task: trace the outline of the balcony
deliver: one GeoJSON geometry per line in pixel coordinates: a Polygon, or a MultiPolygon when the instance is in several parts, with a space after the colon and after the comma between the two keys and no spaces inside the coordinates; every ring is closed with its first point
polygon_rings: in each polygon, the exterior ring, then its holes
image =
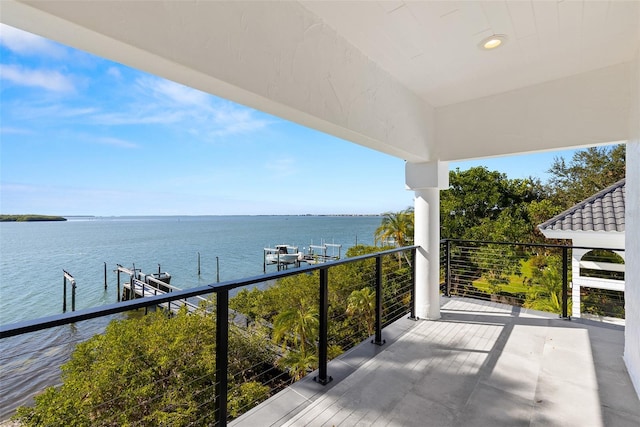
{"type": "MultiPolygon", "coordinates": [[[[570,320],[570,246],[443,241],[441,264],[441,320],[414,321],[415,246],[361,255],[339,261],[138,299],[0,328],[3,396],[26,404],[44,385],[43,366],[68,359],[71,348],[88,339],[88,324],[128,313],[129,319],[104,334],[124,340],[120,353],[105,361],[108,370],[85,374],[77,385],[89,388],[82,392],[71,386],[70,402],[100,395],[86,402],[83,412],[59,412],[60,419],[84,417],[92,425],[136,424],[151,425],[166,419],[173,425],[421,425],[535,425],[618,426],[633,425],[640,416],[640,405],[622,361],[624,330],[616,294],[581,299],[583,307],[602,321],[617,315],[619,324],[582,318],[570,320]],[[298,332],[275,333],[280,313],[251,314],[236,297],[243,288],[249,289],[276,280],[292,280],[288,293],[312,296],[313,334],[305,336],[298,332]],[[171,302],[175,305],[195,296],[210,298],[201,315],[145,316],[132,310],[148,309],[171,302]],[[202,318],[205,329],[190,331],[189,340],[172,340],[167,333],[202,318]],[[298,369],[279,362],[296,353],[314,360],[298,369]],[[346,309],[349,298],[355,294],[365,297],[369,311],[346,309]],[[27,384],[37,378],[42,384],[37,390],[7,393],[12,384],[27,384]],[[533,304],[545,298],[554,303],[556,314],[534,310],[533,304]],[[94,391],[92,377],[108,376],[112,389],[94,391]],[[144,336],[148,318],[160,319],[156,335],[144,336]],[[12,339],[39,343],[36,351],[21,351],[12,339]],[[144,338],[141,348],[132,349],[127,340],[137,335],[144,338]],[[197,352],[204,365],[195,368],[188,357],[197,352]],[[255,345],[251,354],[241,352],[247,341],[255,345]],[[308,353],[298,348],[303,341],[308,353]],[[593,301],[606,302],[594,308],[593,301]]],[[[106,350],[97,339],[81,355],[100,361],[106,350]]],[[[603,260],[591,259],[589,266],[606,264],[603,260]]],[[[50,377],[49,384],[58,384],[57,374],[50,377]]]]}
{"type": "MultiPolygon", "coordinates": [[[[3,1],[2,22],[223,97],[407,160],[406,181],[415,194],[423,225],[438,215],[423,208],[437,206],[435,189],[444,186],[439,177],[440,162],[628,141],[628,207],[626,235],[632,266],[629,270],[628,304],[635,309],[628,316],[627,364],[637,384],[640,377],[640,330],[638,314],[639,246],[640,125],[637,119],[640,104],[639,9],[637,2],[488,2],[388,2],[234,2],[185,2],[184,6],[164,1],[162,8],[151,2],[120,2],[116,8],[112,2],[41,2],[3,1]],[[475,49],[490,22],[503,22],[516,42],[497,52],[504,60],[492,60],[475,49]],[[528,43],[517,43],[519,30],[533,34],[528,43]]],[[[55,318],[40,325],[68,325],[63,346],[83,341],[84,320],[170,301],[152,298],[111,308],[55,318]]],[[[45,359],[53,352],[43,343],[37,354],[17,354],[20,360],[45,359]]],[[[473,281],[444,290],[452,295],[475,292],[473,281]]],[[[565,279],[560,302],[563,317],[568,317],[568,287],[565,279]]],[[[14,364],[3,339],[0,368],[14,364]]],[[[517,302],[520,298],[491,293],[499,300],[517,302]]],[[[32,322],[20,335],[28,339],[36,324],[32,322]]],[[[484,298],[496,283],[490,283],[476,296],[484,298]]],[[[212,392],[211,402],[225,401],[212,392]]],[[[431,255],[437,241],[429,241],[431,255]]],[[[426,229],[417,237],[428,239],[426,229]]],[[[217,415],[220,423],[226,422],[226,416],[217,415]]],[[[434,286],[438,274],[428,280],[434,286]]],[[[29,374],[27,365],[20,376],[29,374]]]]}
{"type": "Polygon", "coordinates": [[[552,314],[468,298],[442,297],[442,319],[435,321],[414,321],[403,318],[384,330],[387,345],[378,347],[366,342],[328,364],[335,381],[323,388],[308,377],[255,408],[230,424],[234,426],[272,425],[349,426],[358,425],[409,426],[633,426],[640,417],[640,405],[623,363],[623,330],[621,326],[586,320],[567,321],[552,314]]]}

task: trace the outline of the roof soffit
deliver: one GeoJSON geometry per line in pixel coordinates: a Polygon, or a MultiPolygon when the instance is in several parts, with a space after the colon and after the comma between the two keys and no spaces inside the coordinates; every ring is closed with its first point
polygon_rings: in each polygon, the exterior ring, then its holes
{"type": "Polygon", "coordinates": [[[348,1],[334,2],[316,1],[300,2],[410,89],[435,106],[448,105],[541,83],[632,60],[640,41],[640,25],[638,21],[640,1],[582,1],[560,2],[523,1],[483,2],[420,1],[370,2],[348,1]],[[493,34],[505,34],[509,38],[505,44],[494,51],[483,51],[477,47],[481,40],[493,34]]]}
{"type": "MultiPolygon", "coordinates": [[[[14,2],[34,7],[86,30],[74,34],[75,29],[34,25],[27,16],[22,22],[32,26],[25,29],[98,54],[111,51],[112,56],[104,56],[373,148],[411,161],[452,160],[527,152],[614,141],[609,137],[619,137],[617,121],[595,138],[567,142],[563,135],[550,135],[528,143],[531,134],[520,134],[524,143],[509,150],[511,139],[489,154],[463,148],[442,157],[436,145],[452,144],[450,140],[436,141],[433,107],[444,107],[538,85],[628,61],[635,55],[640,44],[640,1],[568,2],[509,1],[501,2],[399,1],[371,2],[352,1],[226,2],[119,2],[99,1],[85,2],[63,1],[4,0],[3,9],[14,2]],[[355,105],[345,80],[341,86],[326,85],[331,77],[343,72],[342,65],[351,64],[354,57],[368,58],[371,63],[357,74],[374,88],[383,87],[385,94],[412,101],[393,102],[386,108],[378,90],[361,91],[360,105],[377,104],[352,114],[341,99],[355,105]],[[291,46],[291,34],[311,36],[324,25],[335,33],[317,45],[301,44],[295,55],[283,54],[284,46],[291,46]],[[340,66],[314,67],[312,61],[326,49],[334,49],[337,42],[351,45],[340,66]],[[508,35],[507,44],[491,53],[479,50],[477,41],[494,32],[508,35]],[[232,61],[252,72],[242,85],[234,85],[239,69],[226,66],[232,61]],[[288,82],[294,83],[305,78],[295,91],[295,102],[281,101],[288,82]],[[238,30],[260,35],[250,38],[237,37],[238,30]],[[253,19],[255,8],[265,19],[253,19]],[[149,65],[151,56],[159,59],[154,67],[149,65]],[[274,78],[280,79],[280,84],[264,84],[274,78]],[[120,46],[108,44],[108,38],[116,39],[120,46]],[[211,51],[222,52],[219,56],[209,55],[211,51]]],[[[623,109],[616,117],[625,117],[623,109]]]]}

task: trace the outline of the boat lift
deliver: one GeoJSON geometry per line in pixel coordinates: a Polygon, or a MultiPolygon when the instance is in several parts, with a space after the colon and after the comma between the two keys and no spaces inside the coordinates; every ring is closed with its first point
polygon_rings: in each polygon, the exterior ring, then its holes
{"type": "Polygon", "coordinates": [[[298,252],[298,247],[289,245],[278,245],[274,248],[264,248],[263,263],[263,272],[266,272],[266,266],[276,264],[279,270],[288,268],[291,264],[298,268],[303,263],[313,265],[337,260],[341,259],[341,251],[342,245],[336,244],[325,243],[321,245],[309,245],[308,249],[306,253],[298,252]]]}
{"type": "Polygon", "coordinates": [[[341,257],[341,251],[342,245],[338,244],[332,244],[326,243],[320,246],[316,245],[310,245],[308,254],[304,255],[303,261],[309,264],[315,264],[322,263],[330,261],[339,260],[341,257]],[[327,252],[330,247],[332,250],[330,256],[327,252]],[[316,253],[315,250],[321,251],[321,253],[316,253]],[[337,255],[335,254],[337,249],[337,255]]]}
{"type": "Polygon", "coordinates": [[[288,268],[288,266],[293,264],[297,267],[299,267],[300,263],[303,259],[303,254],[298,251],[298,247],[289,245],[276,245],[275,248],[263,248],[263,272],[266,272],[266,266],[272,264],[276,264],[278,271],[288,268]]]}

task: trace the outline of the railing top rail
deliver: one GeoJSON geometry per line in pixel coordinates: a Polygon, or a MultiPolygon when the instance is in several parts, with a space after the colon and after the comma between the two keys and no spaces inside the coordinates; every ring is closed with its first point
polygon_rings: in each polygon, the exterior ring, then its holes
{"type": "Polygon", "coordinates": [[[397,252],[416,249],[420,246],[413,245],[387,250],[372,254],[368,254],[295,269],[269,273],[263,275],[211,284],[164,294],[79,310],[74,312],[55,315],[0,326],[0,339],[46,329],[53,327],[120,313],[141,308],[150,307],[171,301],[231,290],[241,287],[305,273],[316,270],[327,269],[334,266],[379,257],[397,252]]]}
{"type": "Polygon", "coordinates": [[[119,264],[117,264],[117,267],[115,271],[119,271],[129,275],[134,275],[135,273],[134,271],[123,266],[119,264]]]}
{"type": "Polygon", "coordinates": [[[149,283],[143,280],[132,278],[131,281],[135,286],[141,286],[153,290],[161,291],[163,294],[168,292],[163,290],[158,287],[159,286],[165,287],[172,290],[171,292],[179,291],[183,289],[168,284],[159,280],[152,280],[152,283],[149,283]]]}
{"type": "Polygon", "coordinates": [[[158,285],[174,290],[181,290],[181,289],[160,280],[154,277],[153,277],[149,274],[150,275],[146,275],[146,279],[155,284],[158,285]]]}
{"type": "Polygon", "coordinates": [[[502,242],[492,241],[476,240],[454,239],[449,239],[445,238],[440,240],[441,243],[451,242],[460,243],[490,244],[505,245],[515,245],[535,247],[560,248],[577,249],[603,249],[611,251],[619,251],[623,252],[626,250],[623,248],[611,248],[588,246],[581,246],[567,245],[555,244],[537,243],[515,242],[502,242]]]}
{"type": "Polygon", "coordinates": [[[73,281],[71,282],[75,283],[75,280],[73,276],[65,270],[63,268],[63,276],[68,280],[73,281]]]}

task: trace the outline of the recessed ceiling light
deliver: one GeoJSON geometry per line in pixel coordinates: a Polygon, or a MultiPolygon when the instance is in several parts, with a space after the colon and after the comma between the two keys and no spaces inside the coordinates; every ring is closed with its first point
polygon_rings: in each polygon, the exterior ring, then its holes
{"type": "Polygon", "coordinates": [[[483,50],[492,50],[500,46],[506,42],[507,36],[502,34],[494,34],[484,39],[480,42],[478,46],[483,50]]]}

